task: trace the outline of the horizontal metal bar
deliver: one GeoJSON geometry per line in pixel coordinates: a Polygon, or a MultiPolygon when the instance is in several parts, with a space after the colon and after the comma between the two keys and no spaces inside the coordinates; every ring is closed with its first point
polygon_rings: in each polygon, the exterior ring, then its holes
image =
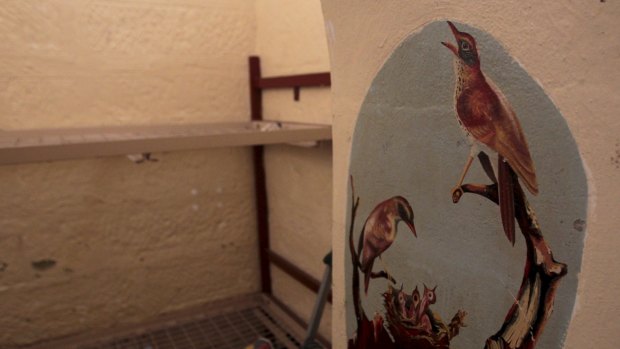
{"type": "Polygon", "coordinates": [[[286,76],[263,78],[258,80],[258,87],[262,89],[279,88],[308,87],[311,86],[321,87],[322,86],[326,87],[331,86],[331,78],[329,72],[322,73],[318,73],[286,76]]]}
{"type": "MultiPolygon", "coordinates": [[[[320,281],[309,274],[292,263],[282,256],[271,250],[268,251],[269,260],[276,266],[285,272],[293,278],[314,292],[318,292],[321,284],[320,281]]],[[[328,301],[332,304],[332,295],[330,290],[328,297],[328,301]]]]}

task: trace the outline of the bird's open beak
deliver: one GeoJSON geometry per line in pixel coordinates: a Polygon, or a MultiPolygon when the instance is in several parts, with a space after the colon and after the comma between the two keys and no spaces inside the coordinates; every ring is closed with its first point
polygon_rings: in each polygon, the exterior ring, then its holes
{"type": "Polygon", "coordinates": [[[405,221],[405,222],[410,229],[414,235],[416,238],[417,236],[417,234],[413,221],[405,221]]]}
{"type": "MultiPolygon", "coordinates": [[[[456,40],[457,38],[457,41],[460,33],[454,25],[454,24],[449,21],[447,21],[448,25],[449,25],[452,32],[456,40]]],[[[450,43],[448,42],[440,42],[449,49],[457,56],[458,56],[458,51],[456,47],[450,43]]]]}
{"type": "Polygon", "coordinates": [[[455,26],[452,22],[448,21],[447,20],[448,25],[449,25],[452,32],[455,38],[458,39],[459,35],[460,37],[460,32],[455,26]]]}

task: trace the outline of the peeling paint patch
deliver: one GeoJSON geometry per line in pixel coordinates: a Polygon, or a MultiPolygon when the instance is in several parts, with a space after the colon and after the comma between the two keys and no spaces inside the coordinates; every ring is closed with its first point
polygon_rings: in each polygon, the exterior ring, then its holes
{"type": "Polygon", "coordinates": [[[326,19],[325,22],[325,29],[329,43],[333,45],[335,43],[336,39],[336,35],[334,26],[331,20],[326,19]]]}
{"type": "Polygon", "coordinates": [[[226,243],[222,243],[221,246],[222,249],[232,248],[235,247],[235,243],[233,242],[230,242],[226,243]]]}
{"type": "Polygon", "coordinates": [[[585,220],[581,219],[576,219],[573,224],[574,229],[578,231],[579,232],[583,232],[585,229],[586,224],[585,220]]]}
{"type": "Polygon", "coordinates": [[[37,270],[41,271],[45,271],[50,269],[54,267],[56,265],[56,261],[51,259],[44,259],[40,260],[31,262],[32,267],[37,270]]]}

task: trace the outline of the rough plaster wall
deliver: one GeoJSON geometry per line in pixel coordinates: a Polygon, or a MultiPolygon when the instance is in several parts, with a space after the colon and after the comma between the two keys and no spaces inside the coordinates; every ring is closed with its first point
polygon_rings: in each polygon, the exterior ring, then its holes
{"type": "MultiPolygon", "coordinates": [[[[331,240],[331,144],[324,144],[317,148],[302,148],[291,146],[267,146],[265,156],[270,216],[271,242],[273,249],[320,280],[324,267],[321,260],[330,248],[331,240]]],[[[266,76],[297,74],[329,71],[329,63],[322,15],[319,0],[280,1],[276,0],[257,0],[257,54],[261,56],[262,73],[266,76]]],[[[302,89],[299,103],[293,100],[293,90],[269,91],[264,94],[264,119],[331,124],[331,103],[329,89],[312,89],[302,89]]],[[[275,295],[303,317],[309,319],[316,295],[273,266],[272,273],[275,295]]],[[[321,333],[327,336],[331,334],[331,308],[328,304],[321,326],[321,333]]]]}
{"type": "Polygon", "coordinates": [[[620,107],[620,98],[614,93],[620,86],[620,47],[617,40],[620,30],[616,23],[620,15],[620,4],[611,2],[557,2],[525,6],[522,1],[486,2],[432,1],[428,0],[413,2],[401,0],[389,2],[338,0],[322,0],[331,58],[334,108],[334,215],[333,235],[334,257],[334,289],[333,340],[334,348],[346,348],[344,266],[347,177],[352,133],[360,107],[372,80],[389,54],[408,35],[430,21],[445,18],[467,23],[489,32],[503,44],[515,59],[519,61],[530,75],[537,79],[564,116],[578,144],[589,178],[589,200],[588,227],[575,311],[566,342],[566,348],[616,348],[619,328],[616,318],[620,307],[616,292],[620,285],[620,261],[615,255],[620,238],[614,231],[620,222],[616,213],[620,193],[618,163],[620,121],[615,114],[620,107]]]}
{"type": "MultiPolygon", "coordinates": [[[[271,245],[274,250],[321,281],[324,268],[322,259],[331,247],[331,198],[332,194],[331,177],[331,146],[326,144],[314,149],[310,149],[287,146],[270,147],[266,154],[266,161],[268,181],[271,240],[271,245]]],[[[304,318],[309,319],[315,300],[316,294],[282,272],[276,267],[272,267],[274,294],[304,318]]],[[[331,307],[328,303],[321,324],[321,333],[327,337],[331,332],[331,307]]]]}
{"type": "Polygon", "coordinates": [[[157,155],[159,162],[138,166],[123,158],[112,158],[0,167],[3,197],[9,198],[0,213],[1,261],[5,266],[1,276],[0,328],[0,347],[29,342],[81,330],[132,322],[213,299],[257,290],[255,232],[253,228],[253,201],[245,199],[253,187],[252,179],[247,174],[246,163],[252,161],[246,151],[238,147],[209,152],[200,151],[157,155]],[[32,263],[44,260],[55,261],[49,268],[35,267],[32,263]],[[222,280],[221,275],[235,275],[222,280]]]}
{"type": "Polygon", "coordinates": [[[156,122],[160,123],[247,120],[249,107],[247,95],[247,55],[254,49],[254,9],[252,2],[244,0],[173,0],[162,2],[149,2],[133,0],[60,2],[51,0],[4,1],[0,11],[0,129],[85,126],[156,122]]]}
{"type": "MultiPolygon", "coordinates": [[[[92,329],[140,321],[161,313],[216,299],[259,290],[251,157],[247,148],[155,154],[160,162],[137,165],[122,157],[0,167],[0,318],[0,347],[5,348],[92,329]]],[[[0,12],[0,129],[248,120],[247,57],[255,49],[255,3],[243,0],[107,1],[77,1],[27,0],[3,2],[0,12]]]]}

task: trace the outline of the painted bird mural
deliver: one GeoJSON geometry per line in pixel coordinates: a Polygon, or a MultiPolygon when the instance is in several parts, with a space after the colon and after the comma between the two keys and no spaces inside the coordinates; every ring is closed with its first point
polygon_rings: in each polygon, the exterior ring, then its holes
{"type": "Polygon", "coordinates": [[[478,145],[486,146],[498,154],[498,190],[503,229],[510,242],[514,245],[515,241],[515,231],[513,177],[515,173],[522,182],[532,194],[538,195],[538,187],[536,174],[532,158],[522,129],[518,119],[510,104],[499,88],[481,72],[480,58],[474,37],[467,33],[459,31],[454,24],[448,21],[449,26],[456,40],[456,45],[446,42],[441,42],[455,55],[454,62],[456,79],[455,88],[455,107],[458,121],[472,144],[469,156],[457,185],[452,192],[453,198],[458,194],[462,194],[461,186],[466,175],[478,150],[478,145]]]}
{"type": "MultiPolygon", "coordinates": [[[[402,221],[407,225],[416,238],[417,236],[416,230],[414,224],[414,215],[412,207],[404,197],[400,196],[395,196],[378,204],[369,215],[362,229],[358,249],[361,253],[360,267],[365,276],[364,281],[364,288],[366,295],[370,279],[378,275],[372,272],[374,262],[377,257],[381,260],[381,255],[394,241],[396,237],[398,223],[402,221]]],[[[386,274],[389,274],[386,269],[386,274]]]]}

